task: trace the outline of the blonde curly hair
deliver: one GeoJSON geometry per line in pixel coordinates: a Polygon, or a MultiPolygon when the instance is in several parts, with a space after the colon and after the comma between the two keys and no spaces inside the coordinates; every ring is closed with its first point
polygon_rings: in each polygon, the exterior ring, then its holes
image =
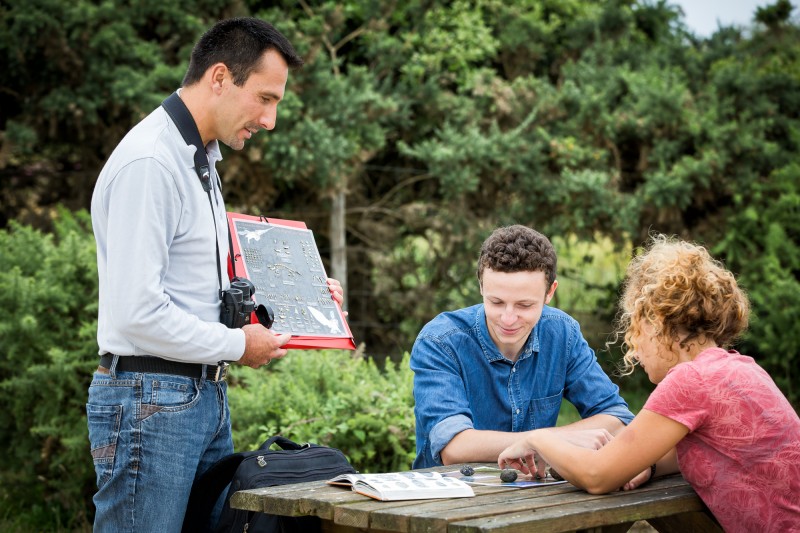
{"type": "Polygon", "coordinates": [[[702,341],[713,340],[718,346],[728,347],[747,329],[750,306],[747,296],[738,285],[734,275],[710,255],[704,247],[662,235],[654,235],[643,253],[634,258],[628,266],[620,303],[620,310],[613,335],[613,342],[624,336],[622,374],[630,374],[637,364],[635,339],[641,337],[644,324],[650,324],[655,332],[655,341],[659,346],[668,347],[677,342],[683,350],[695,339],[702,341]]]}

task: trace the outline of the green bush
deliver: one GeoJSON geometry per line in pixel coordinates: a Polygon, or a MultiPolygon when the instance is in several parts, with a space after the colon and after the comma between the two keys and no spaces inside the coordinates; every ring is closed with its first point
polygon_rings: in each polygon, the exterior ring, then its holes
{"type": "Polygon", "coordinates": [[[4,407],[0,412],[0,512],[0,529],[16,528],[22,531],[72,529],[88,523],[88,505],[94,478],[85,420],[86,391],[97,359],[96,331],[97,287],[95,248],[88,214],[84,212],[74,215],[62,210],[54,223],[54,232],[49,234],[13,223],[0,237],[0,401],[4,407]]]}
{"type": "Polygon", "coordinates": [[[332,351],[291,351],[287,357],[259,371],[236,367],[233,371],[232,385],[229,394],[236,449],[254,449],[270,436],[280,434],[298,442],[312,442],[339,448],[346,454],[356,469],[363,472],[385,472],[409,469],[415,454],[415,443],[412,386],[412,375],[408,363],[408,354],[397,364],[387,362],[385,370],[379,369],[374,362],[359,353],[332,351]]]}

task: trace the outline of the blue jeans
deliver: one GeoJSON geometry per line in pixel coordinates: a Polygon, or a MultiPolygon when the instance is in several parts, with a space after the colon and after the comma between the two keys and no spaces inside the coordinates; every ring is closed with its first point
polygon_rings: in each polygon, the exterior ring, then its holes
{"type": "Polygon", "coordinates": [[[93,499],[96,509],[94,531],[119,533],[180,532],[193,481],[218,460],[233,452],[226,383],[165,374],[113,371],[109,374],[95,372],[89,391],[87,414],[90,444],[96,473],[98,490],[93,499]]]}

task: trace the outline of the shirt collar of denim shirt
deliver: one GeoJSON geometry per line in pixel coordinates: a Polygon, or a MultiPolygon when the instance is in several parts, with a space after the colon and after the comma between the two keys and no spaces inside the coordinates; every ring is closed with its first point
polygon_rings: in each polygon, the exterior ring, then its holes
{"type": "MultiPolygon", "coordinates": [[[[500,361],[512,362],[502,354],[490,335],[486,319],[485,307],[481,304],[475,318],[476,322],[474,326],[479,333],[478,338],[484,355],[489,363],[500,361]]],[[[539,337],[539,328],[537,323],[525,343],[517,361],[521,361],[539,352],[540,348],[539,337]]]]}

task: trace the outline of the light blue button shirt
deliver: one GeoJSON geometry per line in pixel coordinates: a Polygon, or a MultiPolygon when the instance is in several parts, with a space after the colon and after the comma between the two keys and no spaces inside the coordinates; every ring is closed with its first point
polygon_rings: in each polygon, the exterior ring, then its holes
{"type": "Polygon", "coordinates": [[[577,321],[562,311],[545,305],[542,316],[526,342],[517,361],[513,363],[502,355],[489,334],[483,303],[468,308],[440,314],[422,329],[412,349],[410,365],[414,373],[414,387],[417,455],[412,468],[425,468],[441,464],[441,452],[457,433],[470,429],[519,432],[555,426],[563,397],[571,402],[583,418],[599,414],[613,415],[627,425],[634,417],[618,390],[599,365],[594,353],[582,335],[577,321]]]}

